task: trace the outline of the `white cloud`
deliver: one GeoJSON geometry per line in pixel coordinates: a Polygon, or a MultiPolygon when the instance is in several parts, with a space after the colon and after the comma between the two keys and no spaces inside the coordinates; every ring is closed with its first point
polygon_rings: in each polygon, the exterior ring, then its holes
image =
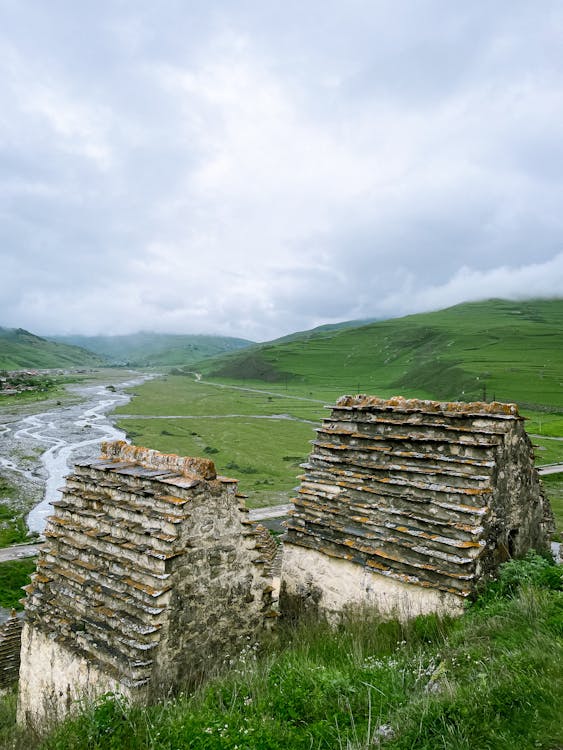
{"type": "Polygon", "coordinates": [[[286,4],[282,13],[251,1],[190,6],[167,0],[157,10],[148,2],[99,5],[96,14],[66,1],[46,12],[33,0],[29,6],[11,5],[0,41],[0,185],[0,243],[7,258],[0,284],[0,325],[21,325],[37,332],[161,330],[226,333],[264,339],[331,320],[396,314],[437,307],[476,297],[561,294],[563,158],[558,127],[563,118],[563,67],[557,42],[563,16],[556,3],[547,2],[544,14],[530,13],[525,3],[472,4],[461,11],[429,0],[419,8],[409,3],[286,4]]]}
{"type": "Polygon", "coordinates": [[[561,297],[563,288],[563,252],[542,263],[533,263],[514,267],[506,266],[498,267],[483,271],[463,266],[444,284],[419,288],[414,277],[407,278],[402,289],[387,296],[381,301],[380,308],[382,314],[393,315],[399,311],[403,314],[444,308],[465,300],[481,300],[496,297],[511,299],[521,299],[537,297],[561,297]]]}

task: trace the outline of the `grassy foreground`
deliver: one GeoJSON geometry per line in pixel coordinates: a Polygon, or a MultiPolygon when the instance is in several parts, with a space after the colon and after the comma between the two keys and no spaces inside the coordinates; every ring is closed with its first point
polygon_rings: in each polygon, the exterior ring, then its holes
{"type": "Polygon", "coordinates": [[[218,749],[258,750],[357,750],[378,747],[400,750],[516,750],[556,750],[563,742],[563,610],[562,571],[536,555],[504,565],[500,579],[459,620],[441,619],[434,616],[418,617],[406,625],[381,621],[375,612],[354,613],[334,632],[319,623],[285,624],[264,644],[249,644],[202,687],[147,708],[129,706],[110,694],[41,740],[17,729],[14,724],[15,696],[6,696],[0,704],[0,747],[16,750],[142,750],[218,749]]]}

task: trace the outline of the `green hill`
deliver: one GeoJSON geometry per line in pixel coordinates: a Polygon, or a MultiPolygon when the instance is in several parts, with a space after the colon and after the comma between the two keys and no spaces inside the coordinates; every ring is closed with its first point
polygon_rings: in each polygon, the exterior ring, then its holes
{"type": "Polygon", "coordinates": [[[158,333],[140,332],[135,334],[110,336],[51,336],[51,340],[83,347],[117,364],[126,364],[138,366],[163,365],[173,366],[180,365],[188,365],[203,358],[237,350],[248,346],[254,343],[243,339],[219,336],[201,335],[162,334],[158,333]]]}
{"type": "Polygon", "coordinates": [[[373,323],[355,328],[306,332],[289,341],[273,342],[252,347],[242,352],[208,361],[201,366],[208,377],[286,383],[308,387],[317,394],[364,392],[386,396],[394,393],[453,400],[493,399],[518,402],[522,404],[556,407],[563,406],[563,299],[537,299],[524,301],[492,300],[461,304],[444,310],[373,323]]]}
{"type": "Polygon", "coordinates": [[[375,318],[344,321],[338,323],[324,324],[311,329],[292,333],[276,339],[269,343],[285,343],[300,339],[308,339],[324,332],[333,332],[345,329],[359,327],[375,322],[375,318]]]}
{"type": "Polygon", "coordinates": [[[57,343],[35,335],[23,329],[0,328],[0,369],[13,370],[28,368],[46,369],[57,368],[95,367],[104,364],[103,359],[95,354],[82,348],[61,343],[57,343]]]}

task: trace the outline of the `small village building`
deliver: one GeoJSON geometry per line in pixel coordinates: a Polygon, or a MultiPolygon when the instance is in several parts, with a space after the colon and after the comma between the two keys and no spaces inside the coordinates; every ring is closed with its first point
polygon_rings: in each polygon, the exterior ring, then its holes
{"type": "Polygon", "coordinates": [[[217,476],[212,460],[180,457],[117,442],[103,444],[101,459],[81,462],[67,479],[61,500],[57,502],[44,534],[48,538],[27,591],[21,653],[18,716],[20,722],[37,728],[58,720],[85,701],[111,691],[137,701],[149,701],[200,679],[208,670],[256,636],[273,616],[269,567],[273,553],[267,533],[249,522],[234,480],[217,476]]]}
{"type": "Polygon", "coordinates": [[[369,396],[343,396],[318,431],[287,526],[281,574],[280,610],[285,616],[309,610],[337,619],[349,606],[372,605],[389,616],[404,618],[427,612],[460,613],[465,600],[510,557],[546,548],[554,519],[534,467],[533,450],[516,405],[496,403],[445,403],[397,397],[387,400],[369,396]]]}

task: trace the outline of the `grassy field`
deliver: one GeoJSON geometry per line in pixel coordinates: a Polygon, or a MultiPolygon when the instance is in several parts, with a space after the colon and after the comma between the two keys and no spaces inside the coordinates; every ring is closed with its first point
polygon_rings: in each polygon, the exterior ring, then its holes
{"type": "Polygon", "coordinates": [[[283,393],[276,395],[205,384],[184,376],[168,376],[162,380],[152,381],[135,390],[139,395],[129,404],[117,409],[117,414],[142,415],[118,420],[118,426],[125,430],[134,443],[173,453],[206,456],[214,461],[219,473],[238,478],[240,491],[249,495],[248,502],[250,507],[288,502],[300,471],[299,466],[308,456],[315,426],[322,418],[324,411],[322,402],[293,397],[283,393]]]}
{"type": "Polygon", "coordinates": [[[13,694],[0,699],[0,746],[17,750],[174,750],[185,748],[196,750],[365,750],[381,747],[391,750],[555,750],[563,744],[563,599],[561,571],[538,557],[509,563],[502,572],[500,583],[458,620],[419,617],[406,624],[382,621],[375,612],[354,613],[334,632],[320,622],[282,623],[276,634],[237,652],[204,686],[148,707],[133,707],[109,695],[78,717],[66,722],[42,740],[14,726],[15,699],[13,694]]]}

